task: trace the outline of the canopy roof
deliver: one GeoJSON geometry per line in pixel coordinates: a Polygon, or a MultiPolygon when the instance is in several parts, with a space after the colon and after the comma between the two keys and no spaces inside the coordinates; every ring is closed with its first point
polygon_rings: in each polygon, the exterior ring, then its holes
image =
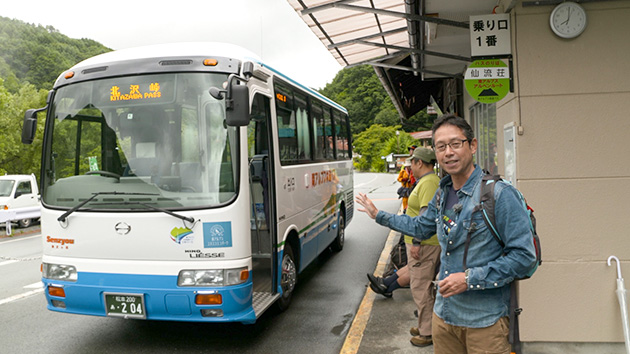
{"type": "Polygon", "coordinates": [[[440,106],[444,103],[441,94],[445,80],[463,78],[467,64],[471,61],[470,54],[469,15],[491,14],[498,0],[307,0],[306,0],[287,0],[342,66],[351,66],[365,64],[372,65],[402,117],[409,117],[428,106],[430,96],[434,97],[440,106]]]}

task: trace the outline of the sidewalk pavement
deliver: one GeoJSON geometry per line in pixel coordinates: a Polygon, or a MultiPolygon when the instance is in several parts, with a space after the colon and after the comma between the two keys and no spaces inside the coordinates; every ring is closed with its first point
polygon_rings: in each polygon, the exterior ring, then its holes
{"type": "MultiPolygon", "coordinates": [[[[417,326],[417,319],[414,314],[415,305],[409,288],[401,288],[394,291],[392,298],[387,298],[372,291],[368,285],[369,281],[365,278],[366,292],[344,342],[340,354],[433,354],[433,346],[421,347],[415,347],[410,342],[411,336],[409,332],[410,328],[417,326]]],[[[523,354],[614,354],[624,352],[624,343],[591,343],[538,342],[534,343],[523,343],[523,354]]],[[[376,276],[381,276],[389,259],[390,251],[401,236],[398,232],[390,231],[389,235],[374,272],[376,276]]]]}
{"type": "MultiPolygon", "coordinates": [[[[410,343],[411,335],[409,331],[411,327],[417,327],[418,323],[414,313],[416,308],[409,288],[400,288],[393,292],[392,298],[387,298],[372,291],[368,285],[368,281],[366,276],[366,293],[351,327],[341,353],[348,354],[354,353],[363,354],[404,354],[408,353],[421,354],[433,354],[433,346],[417,347],[410,343]]],[[[389,235],[374,274],[381,276],[389,259],[389,255],[392,248],[396,243],[401,235],[397,232],[391,231],[389,235]]]]}
{"type": "Polygon", "coordinates": [[[419,354],[433,354],[433,346],[421,347],[416,347],[410,343],[411,335],[409,332],[410,328],[418,325],[417,319],[414,314],[415,305],[409,288],[401,288],[393,292],[393,297],[389,298],[376,294],[369,290],[373,299],[372,309],[371,314],[364,332],[362,340],[357,353],[362,354],[385,354],[383,353],[402,354],[410,353],[419,354]]]}

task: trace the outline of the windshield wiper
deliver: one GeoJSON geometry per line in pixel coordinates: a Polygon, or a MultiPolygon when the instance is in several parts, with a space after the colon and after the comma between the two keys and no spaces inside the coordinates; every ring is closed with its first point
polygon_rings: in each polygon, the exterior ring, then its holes
{"type": "Polygon", "coordinates": [[[93,195],[89,198],[73,207],[63,214],[57,219],[60,222],[65,222],[68,216],[78,210],[85,205],[90,202],[95,198],[100,195],[151,195],[156,196],[160,194],[152,193],[137,193],[117,192],[100,192],[92,193],[93,195]]]}
{"type": "Polygon", "coordinates": [[[153,206],[149,204],[138,202],[131,202],[125,201],[127,202],[118,202],[96,203],[92,205],[101,205],[99,206],[106,205],[140,205],[152,210],[162,212],[172,216],[191,223],[194,223],[194,218],[181,215],[173,212],[169,210],[153,206]]]}

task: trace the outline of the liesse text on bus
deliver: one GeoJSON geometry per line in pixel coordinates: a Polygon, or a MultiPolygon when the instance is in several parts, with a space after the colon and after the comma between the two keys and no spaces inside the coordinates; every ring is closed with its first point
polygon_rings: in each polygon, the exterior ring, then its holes
{"type": "Polygon", "coordinates": [[[200,250],[185,250],[185,253],[188,253],[190,258],[224,258],[226,253],[222,252],[205,253],[200,250]]]}

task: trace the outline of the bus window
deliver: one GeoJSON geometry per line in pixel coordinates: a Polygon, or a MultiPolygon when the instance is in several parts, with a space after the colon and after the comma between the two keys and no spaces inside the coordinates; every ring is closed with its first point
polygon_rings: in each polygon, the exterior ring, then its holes
{"type": "Polygon", "coordinates": [[[315,160],[322,160],[325,158],[326,146],[326,142],[324,133],[324,129],[323,112],[320,104],[315,102],[312,105],[312,120],[313,132],[315,135],[314,142],[314,156],[315,160]]]}
{"type": "Polygon", "coordinates": [[[326,146],[326,160],[335,160],[334,151],[334,142],[332,122],[330,111],[327,107],[324,111],[324,116],[325,138],[327,143],[326,146]]]}
{"type": "Polygon", "coordinates": [[[311,160],[311,147],[310,142],[308,109],[307,108],[306,96],[302,94],[296,93],[295,96],[295,105],[294,109],[297,123],[298,154],[299,161],[311,160]]]}
{"type": "Polygon", "coordinates": [[[89,162],[93,161],[92,170],[101,170],[101,126],[102,116],[100,111],[97,112],[93,109],[85,109],[78,112],[74,118],[69,120],[69,124],[55,131],[56,136],[64,136],[67,140],[59,139],[54,140],[53,150],[57,153],[56,166],[61,176],[83,174],[91,170],[89,162]]]}
{"type": "Polygon", "coordinates": [[[297,162],[297,131],[294,113],[283,109],[278,109],[277,113],[278,125],[279,149],[280,159],[282,164],[291,164],[297,162]]]}
{"type": "Polygon", "coordinates": [[[250,124],[248,126],[248,156],[250,159],[257,155],[269,154],[268,139],[267,118],[269,114],[269,100],[265,97],[257,93],[252,103],[250,124]]]}
{"type": "Polygon", "coordinates": [[[347,116],[340,112],[334,111],[335,129],[335,134],[337,154],[337,159],[346,159],[350,157],[349,140],[349,132],[347,122],[347,116]]]}
{"type": "Polygon", "coordinates": [[[276,95],[276,99],[275,99],[277,115],[278,133],[279,142],[278,143],[279,155],[282,165],[291,164],[295,164],[298,159],[298,142],[297,138],[298,130],[295,113],[293,110],[293,95],[290,89],[287,88],[280,84],[275,84],[276,95]]]}

